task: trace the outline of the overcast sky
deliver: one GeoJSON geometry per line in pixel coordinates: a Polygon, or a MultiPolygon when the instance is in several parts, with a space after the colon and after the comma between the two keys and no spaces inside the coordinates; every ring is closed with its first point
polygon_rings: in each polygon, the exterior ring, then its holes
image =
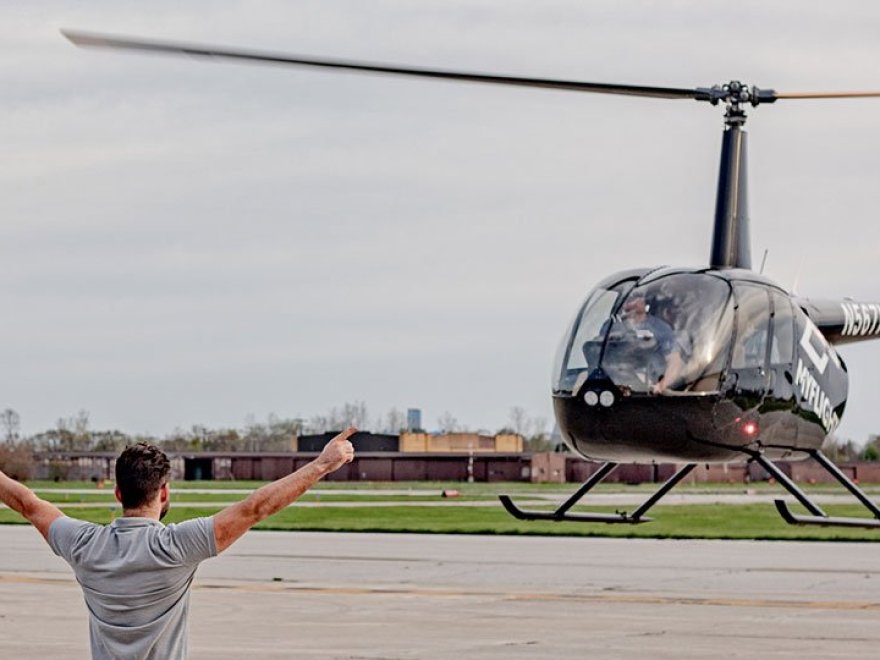
{"type": "MultiPolygon", "coordinates": [[[[374,415],[392,408],[421,407],[428,428],[447,410],[470,428],[498,429],[514,405],[550,420],[550,362],[566,323],[593,283],[612,272],[637,265],[705,265],[709,254],[723,110],[706,104],[387,78],[76,49],[58,34],[65,27],[319,55],[532,76],[682,87],[708,86],[734,79],[781,91],[880,89],[880,5],[860,2],[496,2],[320,0],[312,2],[174,2],[4,3],[0,9],[0,311],[0,407],[18,410],[26,434],[53,427],[57,418],[87,409],[94,427],[163,434],[194,424],[240,427],[248,415],[312,416],[347,401],[364,401],[374,415]]],[[[748,111],[751,227],[754,263],[769,249],[766,275],[806,296],[880,300],[880,100],[782,102],[748,111]]],[[[880,341],[840,350],[850,369],[851,396],[838,434],[862,442],[879,431],[880,341]]]]}

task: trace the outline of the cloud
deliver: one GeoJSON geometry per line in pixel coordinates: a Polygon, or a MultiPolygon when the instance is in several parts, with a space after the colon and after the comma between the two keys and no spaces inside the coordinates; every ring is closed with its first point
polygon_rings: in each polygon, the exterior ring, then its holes
{"type": "MultiPolygon", "coordinates": [[[[327,2],[212,3],[211,9],[175,3],[16,4],[0,9],[0,81],[3,85],[0,175],[0,302],[8,317],[0,329],[0,403],[19,409],[25,429],[33,432],[82,407],[90,409],[94,423],[159,433],[194,422],[236,425],[249,411],[317,413],[347,400],[364,400],[374,410],[420,405],[429,419],[446,409],[471,426],[500,427],[513,404],[550,418],[549,373],[554,346],[579,301],[599,278],[624,267],[665,263],[701,264],[708,258],[722,111],[698,104],[410,81],[77,50],[57,35],[61,26],[324,55],[541,76],[679,86],[707,85],[734,77],[777,89],[842,89],[874,86],[879,9],[858,3],[631,3],[327,2]]],[[[778,104],[749,111],[752,233],[755,261],[769,248],[768,274],[789,286],[799,268],[802,294],[877,298],[877,287],[863,273],[875,262],[880,242],[875,215],[880,133],[871,101],[778,104]]],[[[855,385],[880,369],[880,354],[869,345],[850,362],[854,391],[840,432],[860,440],[875,430],[868,393],[855,385]]]]}

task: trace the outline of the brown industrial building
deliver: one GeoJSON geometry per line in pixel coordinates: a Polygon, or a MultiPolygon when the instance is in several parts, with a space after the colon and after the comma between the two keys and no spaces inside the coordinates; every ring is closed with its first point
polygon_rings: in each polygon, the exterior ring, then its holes
{"type": "MultiPolygon", "coordinates": [[[[465,481],[472,479],[478,482],[518,481],[547,482],[583,482],[600,466],[565,453],[487,453],[446,451],[438,452],[358,452],[354,461],[326,478],[331,481],[465,481]]],[[[173,480],[272,480],[286,475],[315,458],[315,452],[244,453],[234,452],[170,453],[173,480]]],[[[116,452],[68,452],[36,454],[34,478],[54,480],[109,480],[113,478],[116,452]]],[[[731,463],[698,466],[683,483],[706,482],[744,483],[767,480],[768,475],[756,464],[731,463]]],[[[604,481],[630,484],[662,482],[678,469],[676,464],[622,464],[604,481]]],[[[795,481],[803,483],[820,483],[833,481],[829,474],[811,462],[781,462],[779,467],[795,481]]],[[[863,483],[880,483],[880,463],[859,462],[839,465],[852,480],[863,483]]]]}
{"type": "MultiPolygon", "coordinates": [[[[359,432],[351,438],[357,452],[354,461],[326,478],[330,481],[467,481],[488,482],[511,481],[551,482],[584,482],[600,465],[566,453],[523,453],[523,437],[514,434],[484,435],[473,433],[453,433],[441,435],[407,432],[397,435],[359,432]]],[[[169,452],[173,480],[275,480],[312,461],[335,433],[295,436],[288,452],[169,452]]],[[[53,480],[109,480],[113,478],[116,452],[60,452],[35,454],[35,478],[53,480]]],[[[757,464],[730,463],[698,466],[686,479],[684,483],[705,482],[744,483],[767,480],[769,475],[757,464]]],[[[606,482],[634,484],[663,482],[681,466],[673,464],[622,464],[606,478],[606,482]]],[[[777,464],[794,481],[805,483],[832,482],[832,476],[811,461],[783,462],[777,464]]],[[[843,472],[857,483],[880,483],[880,463],[860,462],[839,465],[843,472]]]]}
{"type": "MultiPolygon", "coordinates": [[[[444,453],[456,452],[477,453],[522,453],[524,444],[522,436],[515,434],[486,435],[475,433],[462,433],[430,434],[422,432],[403,432],[398,435],[357,432],[352,439],[356,452],[444,453]]],[[[321,434],[296,436],[292,439],[291,448],[293,452],[319,452],[336,433],[328,432],[321,434]]]]}

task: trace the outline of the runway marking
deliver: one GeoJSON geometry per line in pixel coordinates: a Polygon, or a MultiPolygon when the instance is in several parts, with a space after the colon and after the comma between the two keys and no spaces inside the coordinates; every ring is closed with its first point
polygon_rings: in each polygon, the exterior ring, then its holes
{"type": "MultiPolygon", "coordinates": [[[[282,582],[255,582],[251,583],[233,582],[204,582],[194,584],[193,589],[199,591],[226,591],[256,593],[294,593],[337,596],[398,596],[436,598],[496,598],[509,601],[537,602],[544,601],[590,603],[707,606],[852,611],[880,611],[880,602],[857,601],[786,600],[782,599],[670,596],[643,594],[604,593],[588,594],[541,592],[518,592],[412,588],[401,587],[391,588],[365,587],[324,587],[286,584],[282,582]]],[[[79,586],[73,578],[52,578],[13,574],[0,574],[0,584],[30,584],[54,586],[79,586]]]]}
{"type": "Polygon", "coordinates": [[[209,590],[226,590],[269,593],[281,593],[288,592],[339,595],[369,596],[374,595],[394,595],[445,598],[452,597],[490,597],[513,601],[548,601],[598,603],[707,605],[731,607],[748,607],[880,611],[880,602],[860,601],[819,601],[740,598],[718,598],[675,596],[663,596],[647,594],[573,594],[544,592],[511,592],[410,588],[315,587],[299,585],[286,585],[282,583],[259,583],[247,584],[238,583],[234,584],[196,584],[193,588],[209,590]]]}
{"type": "MultiPolygon", "coordinates": [[[[498,560],[492,559],[481,560],[471,558],[427,557],[405,556],[397,557],[393,556],[341,555],[333,556],[316,554],[288,553],[240,552],[231,549],[226,555],[230,557],[250,559],[268,559],[280,561],[304,561],[318,560],[328,562],[379,562],[402,563],[421,563],[443,565],[458,564],[481,565],[496,565],[498,560]]],[[[880,569],[857,569],[806,567],[747,567],[738,570],[756,573],[790,573],[847,575],[880,576],[880,569]]],[[[639,570],[662,570],[671,568],[668,564],[641,564],[639,570]]],[[[716,573],[724,568],[711,566],[689,567],[689,571],[696,571],[716,573]]],[[[535,561],[506,561],[507,566],[535,566],[535,561]]],[[[627,564],[603,563],[602,568],[632,568],[627,564]]]]}

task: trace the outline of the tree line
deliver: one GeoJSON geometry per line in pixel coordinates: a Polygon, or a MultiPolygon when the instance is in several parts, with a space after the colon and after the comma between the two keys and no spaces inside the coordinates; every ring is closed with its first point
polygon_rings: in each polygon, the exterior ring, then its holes
{"type": "MultiPolygon", "coordinates": [[[[339,431],[349,426],[376,433],[398,434],[407,429],[406,413],[395,407],[383,414],[371,416],[364,402],[348,402],[330,409],[327,413],[306,418],[287,418],[271,413],[263,422],[249,414],[240,428],[214,428],[196,424],[187,429],[176,429],[171,433],[160,437],[151,435],[129,434],[119,430],[96,430],[91,427],[89,411],[81,410],[72,416],[59,418],[53,428],[27,436],[22,436],[20,414],[8,407],[0,413],[0,442],[6,455],[14,448],[40,452],[99,451],[118,452],[128,445],[143,441],[172,452],[227,451],[261,452],[290,450],[293,436],[339,431]]],[[[545,418],[529,416],[522,407],[512,407],[507,425],[494,433],[517,433],[525,439],[526,449],[536,451],[549,450],[551,446],[545,418]]],[[[443,433],[472,431],[447,411],[438,417],[436,430],[443,433]]],[[[494,434],[487,429],[472,429],[479,433],[494,434]]]]}
{"type": "MultiPolygon", "coordinates": [[[[262,422],[250,414],[240,428],[212,428],[196,424],[187,429],[178,429],[162,437],[138,434],[134,435],[117,430],[98,430],[91,428],[88,411],[82,410],[71,416],[59,418],[53,428],[29,436],[21,435],[21,416],[11,407],[0,411],[0,469],[11,477],[26,480],[34,473],[34,452],[106,451],[118,452],[128,445],[143,441],[156,445],[170,452],[230,451],[243,452],[289,451],[293,436],[337,431],[352,425],[362,430],[380,433],[398,434],[406,429],[406,414],[396,407],[372,418],[363,402],[348,402],[332,408],[325,414],[307,418],[289,418],[271,414],[262,422]]],[[[515,433],[523,437],[525,451],[553,451],[559,449],[548,431],[546,418],[531,416],[520,406],[510,408],[507,423],[493,433],[515,433]]],[[[834,462],[880,461],[880,434],[873,434],[865,445],[857,445],[853,440],[830,437],[823,446],[823,450],[834,462]]],[[[472,429],[461,423],[448,411],[438,417],[435,430],[444,433],[472,431],[488,435],[494,432],[484,429],[472,429]]]]}

